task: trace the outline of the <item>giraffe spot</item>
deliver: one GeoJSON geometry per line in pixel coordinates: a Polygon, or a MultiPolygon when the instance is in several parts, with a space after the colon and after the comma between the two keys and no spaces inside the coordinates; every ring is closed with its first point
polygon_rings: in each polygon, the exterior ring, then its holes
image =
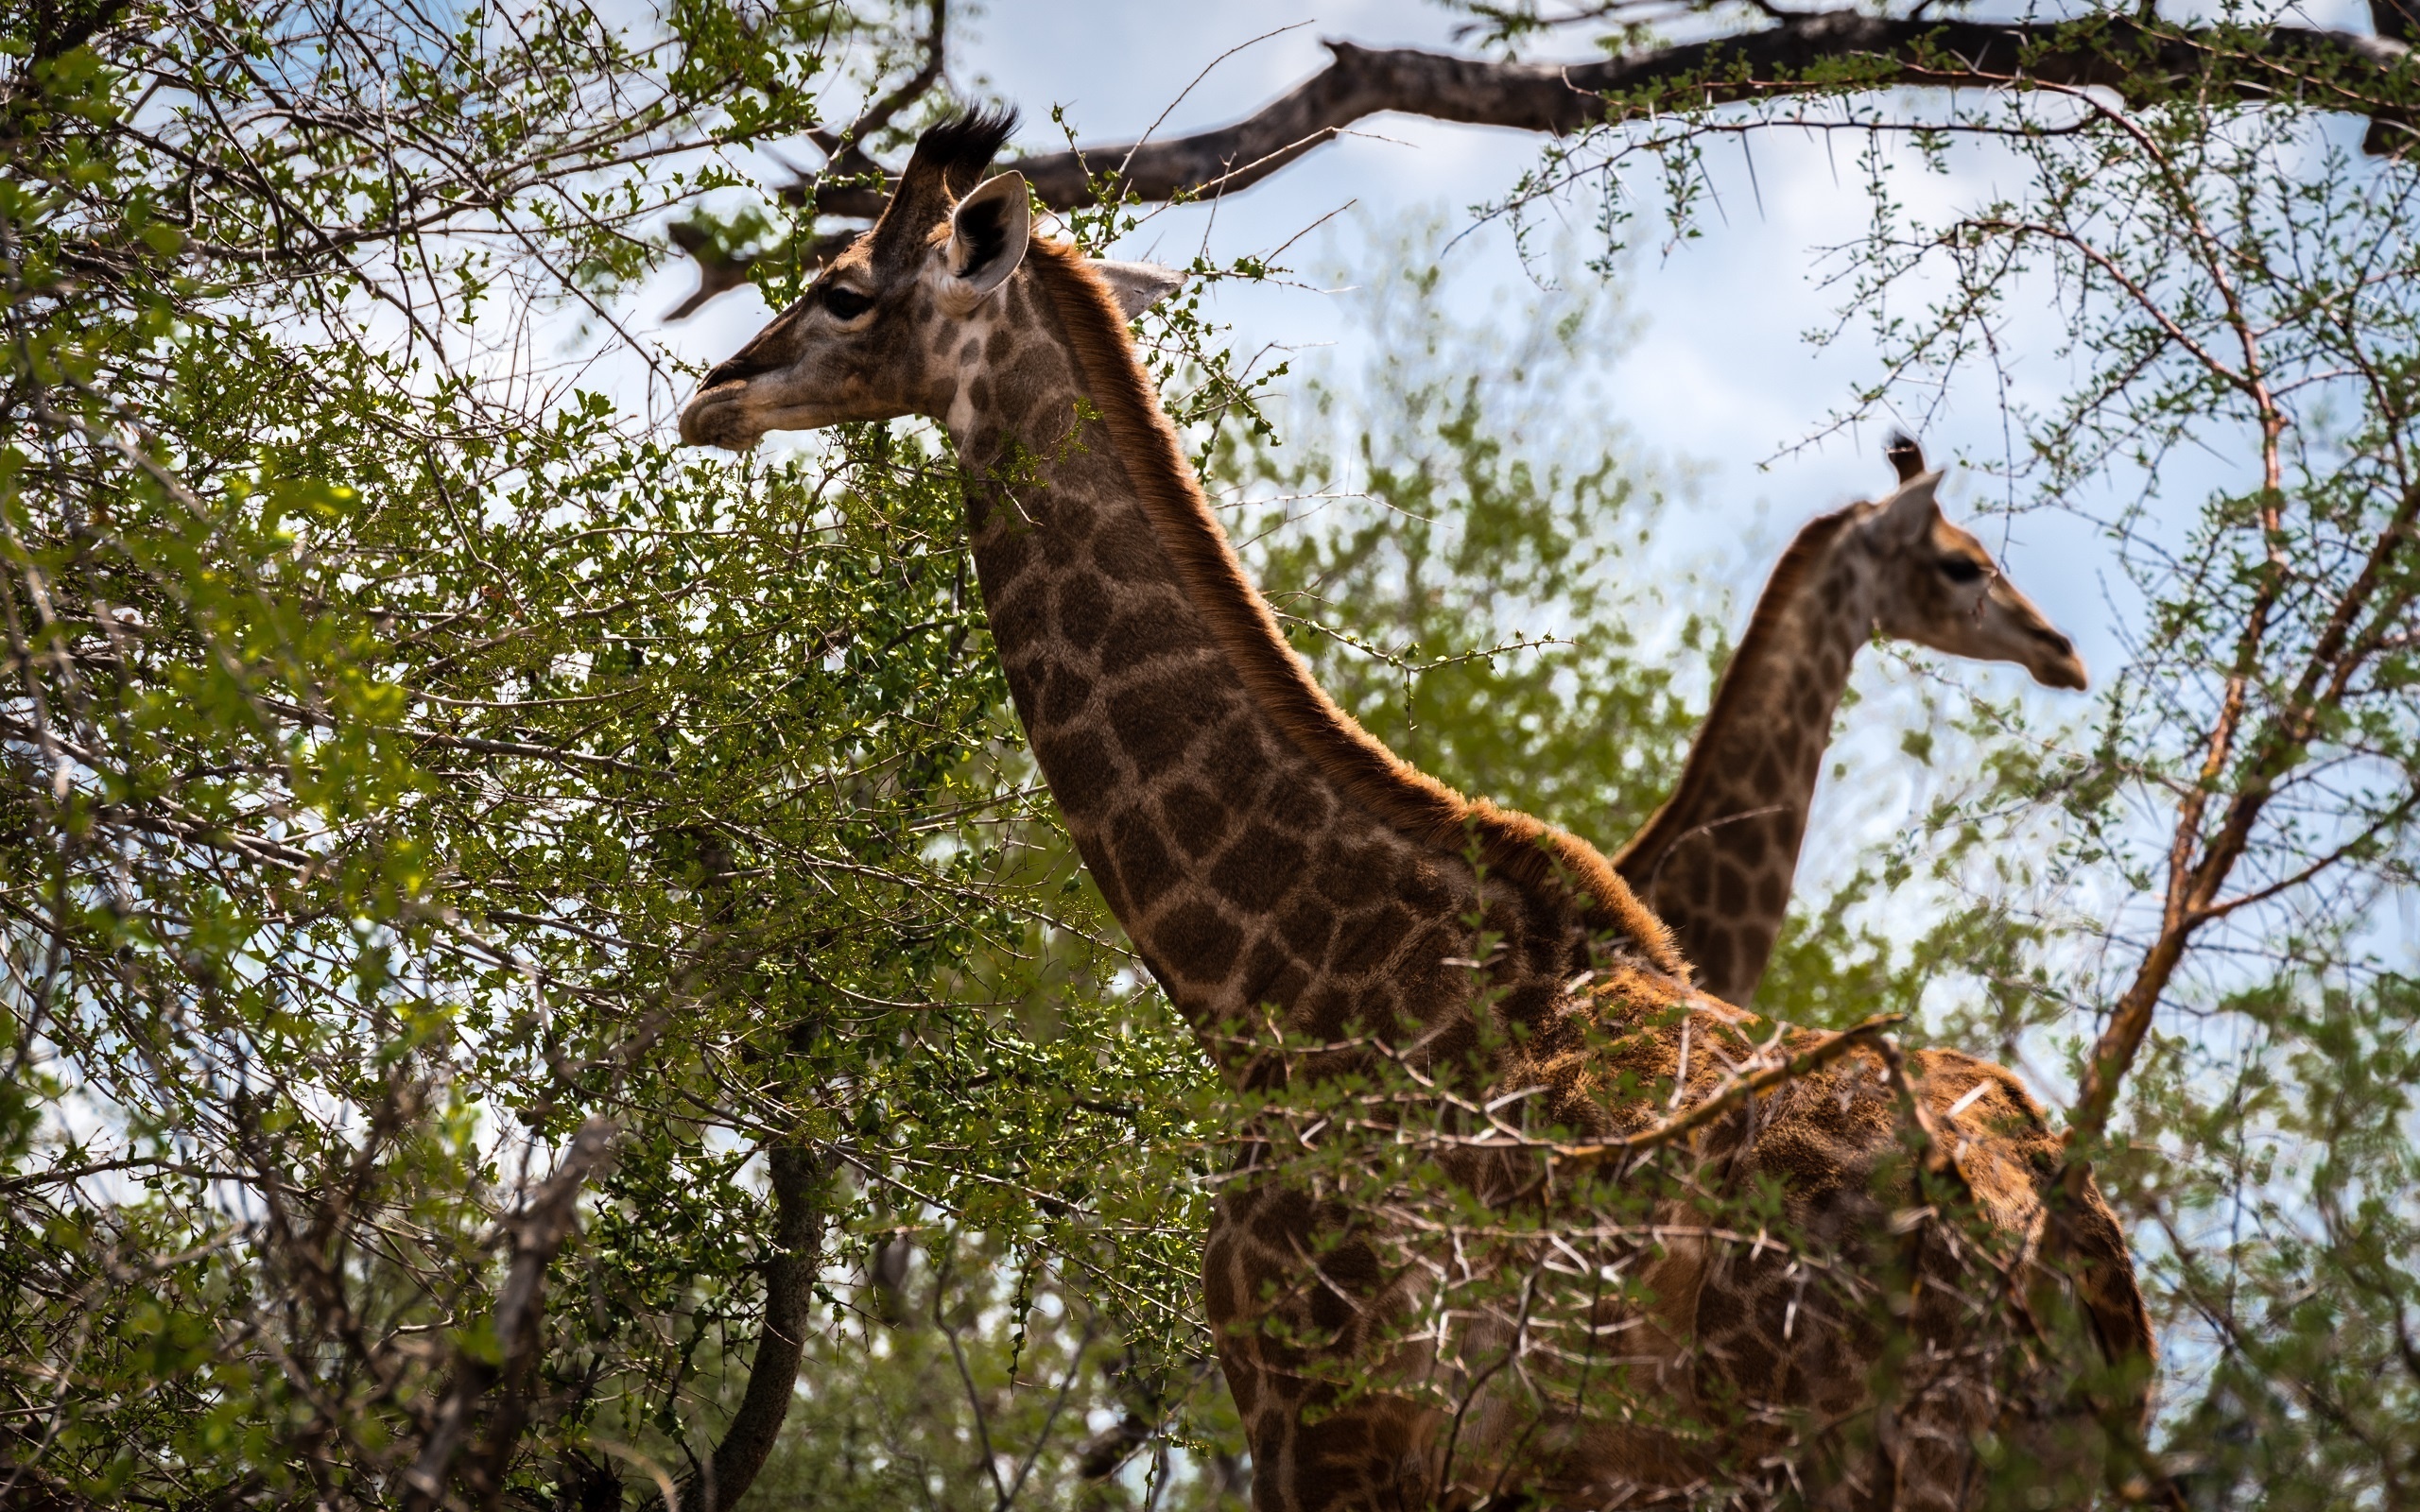
{"type": "Polygon", "coordinates": [[[1231,1232],[1223,1227],[1216,1227],[1204,1250],[1203,1264],[1206,1311],[1213,1321],[1235,1315],[1236,1299],[1229,1271],[1235,1261],[1236,1242],[1231,1232]]]}
{"type": "Polygon", "coordinates": [[[1070,541],[1080,541],[1091,536],[1097,520],[1097,512],[1090,502],[1080,496],[1070,494],[1056,498],[1051,505],[1050,524],[1054,531],[1070,541]]]}
{"type": "Polygon", "coordinates": [[[1097,568],[1113,581],[1127,584],[1173,583],[1173,574],[1156,538],[1149,535],[1146,522],[1134,521],[1135,528],[1104,530],[1093,544],[1093,560],[1097,568]]]}
{"type": "Polygon", "coordinates": [[[1042,584],[1029,579],[993,596],[993,602],[987,605],[987,614],[995,643],[1001,647],[1004,659],[1039,639],[1045,628],[1044,618],[1048,597],[1042,584]]]}
{"type": "Polygon", "coordinates": [[[1359,975],[1374,970],[1390,958],[1408,936],[1417,921],[1408,909],[1392,902],[1374,913],[1348,920],[1343,927],[1341,946],[1335,958],[1335,970],[1344,975],[1359,975]]]}
{"type": "Polygon", "coordinates": [[[994,385],[989,375],[977,375],[968,387],[969,400],[977,412],[988,412],[993,408],[994,385]]]}
{"type": "Polygon", "coordinates": [[[1379,890],[1376,869],[1384,855],[1376,846],[1343,844],[1331,850],[1322,865],[1315,885],[1322,895],[1340,906],[1351,907],[1374,900],[1379,890]]]}
{"type": "Polygon", "coordinates": [[[1282,785],[1268,798],[1266,811],[1271,823],[1279,828],[1297,834],[1309,834],[1324,828],[1329,821],[1333,806],[1326,793],[1312,782],[1295,782],[1282,785]]]}
{"type": "Polygon", "coordinates": [[[1283,912],[1279,918],[1280,933],[1300,958],[1316,966],[1324,962],[1336,929],[1335,915],[1328,909],[1298,905],[1283,912]]]}
{"type": "MultiPolygon", "coordinates": [[[[1442,1029],[1424,1039],[1427,1058],[1432,1066],[1458,1068],[1472,1064],[1472,1058],[1478,1046],[1477,1025],[1468,1016],[1457,1017],[1442,1029]]],[[[1438,1016],[1421,1016],[1420,1022],[1433,1026],[1438,1021],[1438,1016]]]]}
{"type": "Polygon", "coordinates": [[[1726,864],[1719,868],[1718,906],[1723,914],[1735,916],[1746,910],[1749,901],[1748,883],[1744,872],[1737,866],[1726,864]]]}
{"type": "Polygon", "coordinates": [[[978,360],[982,352],[982,343],[979,337],[970,335],[965,339],[958,353],[958,363],[961,369],[971,367],[978,360]]]}
{"type": "Polygon", "coordinates": [[[1046,560],[1054,568],[1063,573],[1082,566],[1090,558],[1084,539],[1061,528],[1056,510],[1040,522],[1036,534],[1046,560]]]}
{"type": "MultiPolygon", "coordinates": [[[[1328,1333],[1342,1333],[1361,1316],[1348,1296],[1324,1281],[1312,1288],[1312,1321],[1328,1333]]],[[[1363,1430],[1354,1435],[1361,1443],[1339,1448],[1339,1457],[1347,1454],[1359,1460],[1371,1436],[1363,1430]]],[[[1321,1424],[1322,1430],[1360,1430],[1360,1422],[1332,1418],[1321,1424]]],[[[1346,1437],[1339,1433],[1335,1437],[1346,1437]]]]}
{"type": "Polygon", "coordinates": [[[1229,831],[1230,813],[1217,795],[1195,781],[1184,780],[1165,793],[1158,802],[1170,835],[1187,854],[1198,859],[1215,848],[1229,831]]]}
{"type": "Polygon", "coordinates": [[[1093,681],[1065,662],[1059,662],[1045,686],[1040,702],[1041,722],[1047,725],[1063,725],[1074,720],[1083,713],[1093,694],[1093,681]]]}
{"type": "Polygon", "coordinates": [[[1497,1014],[1504,1022],[1534,1030],[1551,1012],[1558,991],[1557,984],[1550,980],[1529,980],[1511,989],[1498,1000],[1497,1014]]]}
{"type": "MultiPolygon", "coordinates": [[[[1784,776],[1776,752],[1772,747],[1767,746],[1760,754],[1753,781],[1755,793],[1775,793],[1785,789],[1784,776]]],[[[1735,808],[1740,809],[1761,806],[1752,792],[1735,800],[1735,808]]]]}
{"type": "Polygon", "coordinates": [[[1316,1040],[1333,1040],[1342,1037],[1354,1007],[1353,997],[1340,988],[1328,984],[1317,989],[1305,1003],[1300,1031],[1316,1040]]]}
{"type": "Polygon", "coordinates": [[[1252,1236],[1265,1246],[1281,1254],[1294,1253],[1308,1238],[1313,1216],[1308,1197],[1295,1189],[1281,1188],[1264,1193],[1264,1198],[1251,1217],[1249,1226],[1252,1236]]]}
{"type": "MultiPolygon", "coordinates": [[[[1114,916],[1123,919],[1132,915],[1133,909],[1119,884],[1115,865],[1097,833],[1088,827],[1079,830],[1071,826],[1071,834],[1075,839],[1079,857],[1114,916]]],[[[1146,970],[1166,988],[1166,977],[1145,957],[1146,970]]]]}
{"type": "Polygon", "coordinates": [[[1209,754],[1208,768],[1224,800],[1236,808],[1251,810],[1257,807],[1262,783],[1271,769],[1263,736],[1252,724],[1240,722],[1219,737],[1209,754]]]}
{"type": "Polygon", "coordinates": [[[1532,929],[1515,936],[1518,956],[1531,972],[1550,976],[1559,975],[1564,962],[1556,938],[1545,932],[1532,929]]]}
{"type": "MultiPolygon", "coordinates": [[[[1370,1503],[1359,1494],[1364,1489],[1357,1465],[1350,1461],[1299,1459],[1290,1482],[1297,1505],[1305,1508],[1340,1507],[1370,1503]]],[[[1323,1432],[1329,1430],[1337,1419],[1331,1419],[1317,1426],[1323,1432]]]]}
{"type": "Polygon", "coordinates": [[[1161,838],[1157,824],[1141,808],[1131,808],[1118,815],[1109,825],[1111,850],[1120,886],[1127,893],[1137,912],[1146,911],[1180,879],[1180,871],[1161,838]]]}
{"type": "Polygon", "coordinates": [[[1306,983],[1309,975],[1278,940],[1264,936],[1254,943],[1246,958],[1240,994],[1244,1002],[1253,1005],[1271,1005],[1282,1013],[1289,1008],[1306,983]]]}
{"type": "Polygon", "coordinates": [[[1205,986],[1222,981],[1231,971],[1242,944],[1242,932],[1207,900],[1197,900],[1179,904],[1165,923],[1152,931],[1157,946],[1165,953],[1178,975],[1190,982],[1205,986]]]}
{"type": "Polygon", "coordinates": [[[1399,997],[1391,983],[1382,979],[1360,992],[1343,1027],[1352,1034],[1392,1035],[1400,1032],[1405,1026],[1406,1019],[1399,997]]]}
{"type": "MultiPolygon", "coordinates": [[[[1777,1405],[1787,1404],[1781,1394],[1786,1384],[1780,1358],[1765,1340],[1765,1328],[1741,1330],[1730,1336],[1726,1344],[1730,1353],[1726,1374],[1777,1405]]],[[[1778,1314],[1768,1320],[1772,1336],[1778,1339],[1783,1320],[1778,1314]]]]}
{"type": "Polygon", "coordinates": [[[1306,850],[1300,842],[1261,823],[1249,825],[1227,849],[1209,874],[1211,885],[1239,906],[1252,913],[1265,912],[1285,896],[1300,878],[1306,850]]]}
{"type": "Polygon", "coordinates": [[[1406,968],[1399,975],[1406,1011],[1416,1022],[1434,1023],[1449,1008],[1461,1003],[1469,993],[1463,968],[1445,966],[1446,959],[1462,955],[1465,949],[1458,931],[1433,925],[1415,940],[1406,954],[1406,968]]]}
{"type": "MultiPolygon", "coordinates": [[[[1347,1412],[1323,1416],[1314,1422],[1303,1422],[1297,1439],[1298,1452],[1312,1458],[1335,1461],[1357,1461],[1366,1457],[1373,1444],[1366,1412],[1347,1412]]],[[[1350,1251],[1365,1247],[1350,1243],[1322,1258],[1321,1270],[1337,1280],[1345,1279],[1338,1272],[1355,1263],[1346,1258],[1350,1251]]],[[[1343,1295],[1322,1282],[1314,1295],[1314,1314],[1317,1319],[1320,1293],[1334,1297],[1338,1305],[1345,1309],[1341,1322],[1329,1323],[1321,1318],[1322,1326],[1335,1330],[1352,1319],[1353,1313],[1343,1295]]],[[[1375,1260],[1370,1260],[1366,1267],[1374,1275],[1375,1260]]],[[[1314,1502],[1311,1505],[1330,1504],[1314,1502]]]]}
{"type": "Polygon", "coordinates": [[[1012,333],[1005,323],[994,330],[985,348],[984,356],[987,361],[995,365],[1003,363],[1008,358],[1013,339],[1012,333]]]}
{"type": "Polygon", "coordinates": [[[1396,879],[1396,893],[1415,910],[1424,914],[1441,913],[1451,909],[1457,900],[1443,871],[1435,862],[1414,851],[1409,852],[1396,879]]]}
{"type": "Polygon", "coordinates": [[[1078,572],[1060,578],[1050,589],[1055,623],[1059,635],[1072,646],[1088,650],[1098,645],[1107,633],[1111,620],[1111,608],[1105,585],[1091,573],[1078,572]]]}
{"type": "MultiPolygon", "coordinates": [[[[1258,1397],[1258,1371],[1229,1369],[1226,1374],[1239,1415],[1249,1418],[1254,1411],[1258,1397]]],[[[1210,1314],[1214,1321],[1223,1315],[1214,1311],[1210,1314]]],[[[1231,1311],[1224,1316],[1234,1316],[1231,1311]]]]}
{"type": "Polygon", "coordinates": [[[1714,904],[1716,885],[1715,868],[1707,863],[1690,866],[1684,873],[1685,897],[1701,912],[1710,910],[1714,904]]]}
{"type": "Polygon", "coordinates": [[[1739,861],[1751,867],[1759,866],[1766,861],[1772,845],[1772,838],[1766,824],[1760,821],[1748,821],[1725,828],[1737,828],[1735,853],[1739,861]]]}
{"type": "Polygon", "coordinates": [[[1179,606],[1153,595],[1146,607],[1118,615],[1109,627],[1100,657],[1103,673],[1115,675],[1167,657],[1208,649],[1195,625],[1179,606]]]}
{"type": "Polygon", "coordinates": [[[1786,908],[1788,901],[1788,875],[1780,870],[1768,870],[1758,881],[1756,886],[1756,906],[1759,913],[1770,917],[1781,915],[1786,908]]]}
{"type": "Polygon", "coordinates": [[[1063,813],[1073,818],[1094,814],[1112,795],[1119,778],[1115,761],[1105,745],[1090,730],[1079,730],[1057,736],[1035,734],[1033,747],[1052,794],[1063,813]]]}
{"type": "Polygon", "coordinates": [[[1118,743],[1143,780],[1150,781],[1178,762],[1215,724],[1229,696],[1221,686],[1188,676],[1166,677],[1119,691],[1109,698],[1110,722],[1118,743]]]}
{"type": "MultiPolygon", "coordinates": [[[[1010,515],[1011,527],[994,533],[983,544],[978,556],[987,607],[1019,582],[1041,558],[1031,534],[1010,515]]],[[[968,506],[973,528],[979,528],[983,518],[988,519],[995,507],[992,490],[985,486],[968,490],[968,506]]]]}
{"type": "Polygon", "coordinates": [[[1725,928],[1707,928],[1700,947],[1702,957],[1697,963],[1703,969],[1709,990],[1720,990],[1715,984],[1730,984],[1736,967],[1737,953],[1733,930],[1725,928]]]}

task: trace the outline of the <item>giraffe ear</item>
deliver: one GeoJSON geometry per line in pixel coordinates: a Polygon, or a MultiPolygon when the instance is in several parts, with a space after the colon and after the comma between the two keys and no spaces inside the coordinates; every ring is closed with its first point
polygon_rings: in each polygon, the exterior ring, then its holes
{"type": "Polygon", "coordinates": [[[1186,273],[1151,263],[1093,259],[1088,266],[1109,284],[1124,315],[1130,321],[1183,286],[1187,277],[1186,273]]]}
{"type": "Polygon", "coordinates": [[[1030,237],[1030,206],[1026,179],[1013,169],[994,177],[968,194],[952,212],[950,235],[945,253],[946,266],[970,308],[1003,284],[1020,266],[1030,237]]]}
{"type": "Polygon", "coordinates": [[[1881,503],[1878,514],[1879,524],[1884,531],[1899,539],[1913,540],[1928,529],[1940,514],[1935,492],[1945,474],[1937,471],[1923,472],[1910,478],[1881,503]]]}

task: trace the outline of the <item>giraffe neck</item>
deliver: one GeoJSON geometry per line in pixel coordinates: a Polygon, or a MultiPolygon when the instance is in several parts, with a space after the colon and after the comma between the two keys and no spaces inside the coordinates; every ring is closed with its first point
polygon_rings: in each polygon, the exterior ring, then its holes
{"type": "Polygon", "coordinates": [[[1470,801],[1404,765],[1334,707],[1284,642],[1267,607],[1245,579],[1133,353],[1109,292],[1071,256],[1039,242],[982,321],[950,336],[962,369],[947,414],[969,477],[970,533],[979,581],[1013,700],[1078,850],[1145,963],[1217,1051],[1217,1027],[1271,1005],[1290,1031],[1326,1040],[1361,1032],[1415,1032],[1469,999],[1474,922],[1530,952],[1501,999],[1512,1013],[1546,1010],[1562,977],[1589,964],[1598,939],[1664,971],[1683,969],[1655,923],[1595,851],[1526,817],[1470,801]]]}
{"type": "Polygon", "coordinates": [[[1859,526],[1865,511],[1855,507],[1812,522],[1793,541],[1772,576],[1717,692],[1673,795],[1616,858],[1616,867],[1671,929],[1704,991],[1743,1006],[1753,998],[1784,921],[1808,813],[1853,659],[1874,631],[1876,578],[1859,526]]]}

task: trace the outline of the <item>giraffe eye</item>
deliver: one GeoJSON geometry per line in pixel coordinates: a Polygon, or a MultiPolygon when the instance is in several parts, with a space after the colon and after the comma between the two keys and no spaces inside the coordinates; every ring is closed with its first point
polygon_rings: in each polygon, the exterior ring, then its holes
{"type": "Polygon", "coordinates": [[[1979,562],[1963,557],[1946,557],[1940,561],[1941,571],[1951,580],[1962,584],[1974,582],[1984,576],[1985,568],[1979,562]]]}
{"type": "Polygon", "coordinates": [[[822,301],[826,310],[838,319],[844,321],[852,320],[867,312],[874,302],[871,295],[838,284],[826,285],[822,293],[822,301]]]}

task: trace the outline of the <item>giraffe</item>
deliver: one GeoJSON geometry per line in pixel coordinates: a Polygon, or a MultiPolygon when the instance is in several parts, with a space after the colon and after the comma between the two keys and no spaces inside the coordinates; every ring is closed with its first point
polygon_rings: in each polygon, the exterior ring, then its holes
{"type": "Polygon", "coordinates": [[[1751,1005],[1784,920],[1807,816],[1854,656],[1877,632],[1971,659],[2016,662],[2048,687],[2082,690],[2088,679],[2072,644],[2011,583],[1977,538],[1945,519],[1934,498],[1941,474],[1927,472],[1915,440],[1898,435],[1888,448],[1901,485],[1892,496],[1819,517],[1799,531],[1775,567],[1716,693],[1670,798],[1612,859],[1615,868],[1670,929],[1702,990],[1737,1005],[1751,1005]]]}
{"type": "MultiPolygon", "coordinates": [[[[1127,322],[1180,282],[1164,268],[1099,262],[1034,233],[1022,176],[983,178],[1013,118],[976,113],[927,130],[873,230],[829,263],[804,296],[704,378],[679,419],[683,441],[745,451],[769,432],[921,414],[943,423],[962,468],[971,556],[1014,706],[1076,849],[1131,942],[1236,1094],[1236,1169],[1219,1189],[1202,1259],[1205,1314],[1253,1456],[1253,1501],[1260,1511],[1672,1503],[1721,1482],[1753,1506],[1810,1487],[1822,1505],[1973,1505],[1977,1440],[2023,1397],[1964,1373],[1944,1387],[1938,1361],[2020,1358],[1965,1319],[1978,1276],[2016,1298],[1980,1315],[2080,1317],[2114,1356],[2150,1347],[2122,1236],[2090,1182],[2048,1242],[2058,1150],[2038,1108],[2008,1072],[1948,1051],[1900,1052],[1887,1037],[1790,1031],[1696,992],[1666,931],[1594,849],[1532,818],[1459,794],[1400,762],[1335,706],[1287,644],[1212,513],[1133,347],[1127,322]],[[1322,1137],[1292,1110],[1382,1072],[1434,1093],[1397,1119],[1436,1112],[1434,1188],[1347,1189],[1293,1161],[1322,1137]],[[1492,1312],[1422,1341],[1424,1286],[1449,1271],[1457,1287],[1545,1274],[1581,1246],[1618,1274],[1583,1276],[1577,1350],[1544,1351],[1492,1312]],[[1892,1227],[1920,1194],[1909,1128],[1949,1161],[1991,1237],[1999,1280],[1950,1263],[1962,1241],[1930,1220],[1892,1227]],[[1463,1193],[1514,1227],[1444,1254],[1425,1224],[1439,1193],[1463,1193]],[[1778,1193],[1773,1236],[1719,1228],[1706,1203],[1742,1191],[1778,1193]],[[1646,1193],[1643,1223],[1583,1232],[1574,1196],[1646,1193]],[[1894,1333],[1849,1307],[1860,1298],[1908,1314],[1894,1333]],[[1729,1425],[1719,1442],[1687,1427],[1703,1417],[1729,1425]],[[2044,1260],[2082,1252],[2071,1280],[2044,1260]]],[[[1386,1143],[1337,1133],[1323,1145],[1352,1154],[1386,1143]]]]}

